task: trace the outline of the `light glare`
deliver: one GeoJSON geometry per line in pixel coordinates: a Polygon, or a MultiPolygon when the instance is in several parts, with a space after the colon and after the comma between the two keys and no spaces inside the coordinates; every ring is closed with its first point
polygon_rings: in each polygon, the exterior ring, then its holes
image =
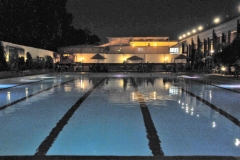
{"type": "Polygon", "coordinates": [[[216,24],[220,22],[220,18],[215,18],[214,21],[215,25],[216,24]]]}

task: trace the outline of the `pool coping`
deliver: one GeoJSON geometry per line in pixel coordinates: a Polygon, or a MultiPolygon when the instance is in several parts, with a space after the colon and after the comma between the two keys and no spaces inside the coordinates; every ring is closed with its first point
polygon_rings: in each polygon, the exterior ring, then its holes
{"type": "Polygon", "coordinates": [[[240,158],[240,157],[228,156],[66,156],[58,155],[55,155],[51,156],[0,156],[0,159],[10,159],[12,160],[17,159],[19,160],[24,159],[24,160],[33,159],[42,160],[47,159],[45,160],[52,159],[61,159],[68,160],[66,159],[74,160],[85,159],[83,160],[96,159],[118,159],[125,159],[123,160],[130,159],[144,159],[149,160],[147,159],[153,160],[157,159],[157,160],[161,159],[162,160],[227,160],[239,160],[240,158]]]}

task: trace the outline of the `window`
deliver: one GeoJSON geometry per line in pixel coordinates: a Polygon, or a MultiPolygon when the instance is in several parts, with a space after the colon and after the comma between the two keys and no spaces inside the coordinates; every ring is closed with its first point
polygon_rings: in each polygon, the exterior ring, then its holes
{"type": "Polygon", "coordinates": [[[170,54],[178,54],[179,53],[178,48],[170,48],[170,54]]]}

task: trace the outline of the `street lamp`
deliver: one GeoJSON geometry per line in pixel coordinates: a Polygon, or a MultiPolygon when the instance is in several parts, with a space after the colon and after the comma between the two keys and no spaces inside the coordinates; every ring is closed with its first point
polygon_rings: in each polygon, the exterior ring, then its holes
{"type": "Polygon", "coordinates": [[[199,26],[198,29],[200,31],[204,28],[201,26],[199,26]]]}
{"type": "Polygon", "coordinates": [[[214,23],[217,24],[220,22],[220,17],[219,19],[218,17],[214,19],[214,23]]]}

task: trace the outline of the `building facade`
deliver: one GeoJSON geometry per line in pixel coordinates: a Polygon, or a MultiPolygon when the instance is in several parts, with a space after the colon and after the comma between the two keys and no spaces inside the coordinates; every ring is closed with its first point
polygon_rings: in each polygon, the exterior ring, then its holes
{"type": "Polygon", "coordinates": [[[218,52],[221,52],[222,47],[231,44],[236,37],[238,28],[240,27],[239,22],[240,16],[239,16],[232,18],[221,23],[206,29],[204,29],[198,32],[197,28],[191,32],[186,33],[179,37],[179,41],[177,45],[175,47],[179,49],[180,53],[185,55],[191,58],[194,51],[195,50],[200,50],[204,53],[204,57],[210,56],[210,57],[214,54],[218,52]]]}
{"type": "Polygon", "coordinates": [[[10,59],[17,59],[17,57],[24,57],[25,61],[27,59],[26,54],[28,51],[31,55],[33,59],[37,57],[37,56],[41,58],[41,57],[44,58],[47,56],[51,56],[54,60],[55,63],[59,61],[60,61],[60,56],[53,56],[58,54],[52,51],[37,48],[21,45],[2,41],[2,44],[4,48],[6,55],[6,61],[9,62],[12,60],[10,59]]]}
{"type": "Polygon", "coordinates": [[[140,63],[138,62],[147,63],[174,63],[174,58],[180,54],[177,48],[171,48],[179,42],[177,41],[170,41],[168,37],[108,37],[108,43],[98,46],[74,46],[62,47],[58,48],[58,52],[69,59],[74,63],[78,62],[85,63],[117,63],[115,64],[122,63],[140,63]],[[93,56],[97,54],[97,53],[103,56],[106,59],[92,59],[93,56]],[[140,60],[134,60],[128,59],[133,56],[137,56],[140,60]]]}

